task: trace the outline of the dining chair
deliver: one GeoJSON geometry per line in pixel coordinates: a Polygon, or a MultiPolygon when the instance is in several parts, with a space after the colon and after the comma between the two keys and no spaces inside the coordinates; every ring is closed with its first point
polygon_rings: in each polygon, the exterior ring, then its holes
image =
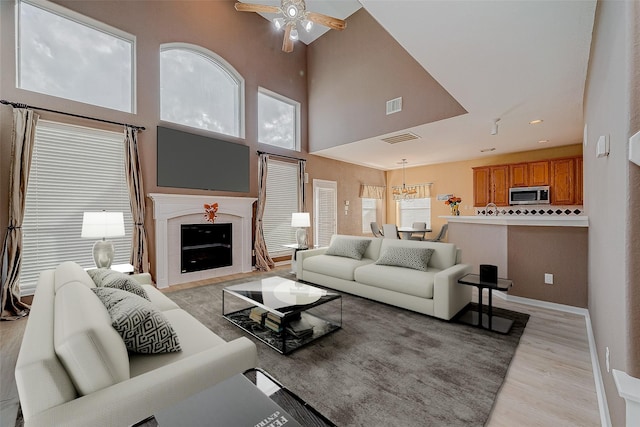
{"type": "Polygon", "coordinates": [[[426,231],[426,222],[415,222],[412,224],[412,228],[416,230],[425,230],[423,231],[417,231],[412,233],[410,237],[410,240],[424,240],[424,238],[426,231]]]}
{"type": "Polygon", "coordinates": [[[443,240],[444,239],[447,232],[448,227],[448,223],[446,224],[444,224],[440,230],[436,238],[432,239],[427,239],[427,241],[435,242],[439,242],[443,240]]]}
{"type": "Polygon", "coordinates": [[[380,238],[384,237],[384,235],[380,226],[377,222],[371,222],[370,224],[372,232],[374,236],[375,237],[380,238]]]}
{"type": "Polygon", "coordinates": [[[393,239],[399,239],[399,235],[396,224],[383,224],[383,232],[384,238],[393,239]]]}

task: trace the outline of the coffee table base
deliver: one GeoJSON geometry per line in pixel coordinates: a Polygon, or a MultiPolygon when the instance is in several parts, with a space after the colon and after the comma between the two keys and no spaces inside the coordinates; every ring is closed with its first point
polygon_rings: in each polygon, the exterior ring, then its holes
{"type": "Polygon", "coordinates": [[[508,334],[513,324],[513,320],[508,319],[496,316],[491,316],[491,328],[489,328],[490,323],[489,320],[489,315],[485,313],[482,314],[482,325],[478,321],[478,313],[474,309],[473,311],[469,310],[462,315],[457,321],[473,326],[481,327],[485,329],[489,329],[492,331],[504,334],[508,334]]]}

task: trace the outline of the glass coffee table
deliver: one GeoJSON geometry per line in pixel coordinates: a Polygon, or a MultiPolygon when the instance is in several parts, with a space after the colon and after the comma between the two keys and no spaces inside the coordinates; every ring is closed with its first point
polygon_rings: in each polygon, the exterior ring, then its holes
{"type": "Polygon", "coordinates": [[[254,426],[319,427],[336,427],[333,423],[310,405],[261,369],[252,369],[242,374],[236,375],[186,399],[173,405],[134,425],[133,427],[194,426],[209,427],[254,426]]]}
{"type": "Polygon", "coordinates": [[[260,280],[226,287],[223,289],[222,302],[223,317],[282,354],[287,354],[341,328],[342,324],[342,299],[340,294],[306,284],[279,277],[268,277],[260,280]]]}

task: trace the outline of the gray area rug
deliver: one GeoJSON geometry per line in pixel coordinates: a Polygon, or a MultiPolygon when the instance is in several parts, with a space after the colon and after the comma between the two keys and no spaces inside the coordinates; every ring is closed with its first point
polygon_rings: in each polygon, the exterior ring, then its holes
{"type": "MultiPolygon", "coordinates": [[[[454,322],[445,321],[351,295],[343,294],[343,324],[341,329],[287,356],[282,355],[252,337],[258,348],[259,367],[265,370],[339,426],[483,426],[487,420],[529,316],[506,310],[494,309],[494,314],[514,319],[514,325],[509,335],[497,334],[454,322]]],[[[165,294],[225,340],[249,335],[222,317],[222,287],[260,279],[255,277],[219,283],[191,289],[169,292],[165,294]]],[[[262,276],[278,275],[293,278],[280,271],[262,276]]]]}

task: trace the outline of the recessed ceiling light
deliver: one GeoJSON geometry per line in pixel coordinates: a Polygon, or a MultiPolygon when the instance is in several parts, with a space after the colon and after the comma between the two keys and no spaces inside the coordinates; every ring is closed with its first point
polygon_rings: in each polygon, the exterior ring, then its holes
{"type": "Polygon", "coordinates": [[[485,152],[491,152],[496,150],[496,148],[494,147],[490,148],[481,149],[480,152],[484,153],[485,152]]]}
{"type": "Polygon", "coordinates": [[[541,119],[535,119],[537,120],[533,120],[528,123],[533,125],[542,123],[544,121],[541,119]]]}
{"type": "Polygon", "coordinates": [[[547,143],[550,141],[548,140],[544,139],[546,140],[539,140],[538,143],[545,144],[543,143],[547,143]]]}

